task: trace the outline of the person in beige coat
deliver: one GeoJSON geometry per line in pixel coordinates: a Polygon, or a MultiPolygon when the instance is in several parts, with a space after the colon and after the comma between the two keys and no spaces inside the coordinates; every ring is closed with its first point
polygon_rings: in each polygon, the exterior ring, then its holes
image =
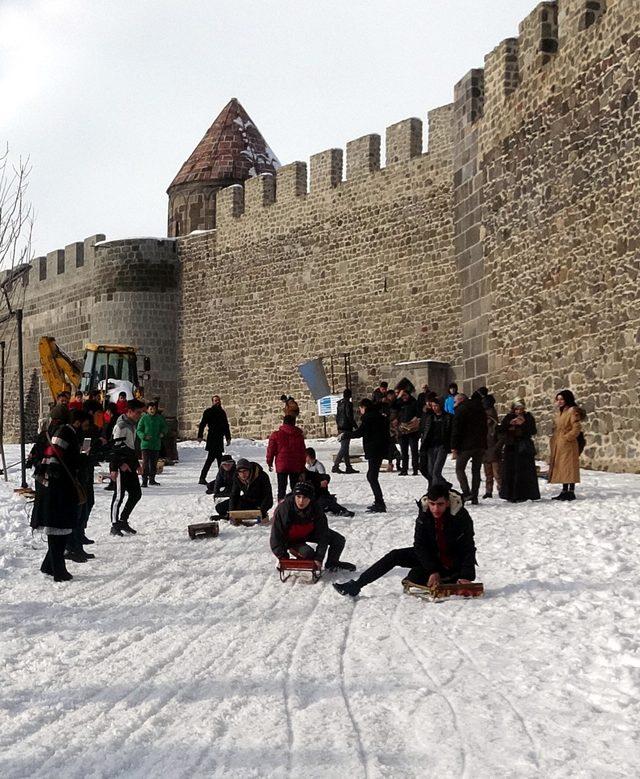
{"type": "Polygon", "coordinates": [[[575,484],[580,482],[580,473],[579,458],[581,450],[580,443],[584,441],[582,434],[582,422],[586,416],[585,411],[577,406],[573,393],[569,390],[562,390],[556,396],[555,402],[558,410],[554,420],[553,432],[550,441],[549,483],[562,483],[562,491],[552,499],[556,500],[571,501],[575,500],[575,484]]]}

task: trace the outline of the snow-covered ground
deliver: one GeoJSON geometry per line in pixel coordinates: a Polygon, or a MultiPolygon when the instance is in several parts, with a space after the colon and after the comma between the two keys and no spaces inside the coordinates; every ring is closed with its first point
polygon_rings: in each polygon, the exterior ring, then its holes
{"type": "MultiPolygon", "coordinates": [[[[213,504],[196,482],[204,451],[189,443],[180,446],[181,464],[164,471],[159,488],[147,490],[130,523],[140,531],[136,537],[114,538],[108,534],[108,494],[99,488],[89,530],[97,560],[69,565],[75,580],[57,585],[38,571],[45,544],[30,534],[25,503],[0,482],[0,683],[0,776],[5,777],[350,777],[631,777],[640,775],[640,476],[585,473],[575,504],[549,502],[556,489],[545,485],[541,503],[512,506],[495,499],[471,510],[475,523],[480,577],[488,590],[484,599],[429,604],[401,594],[399,570],[367,588],[356,601],[338,596],[329,583],[343,577],[330,573],[318,584],[280,583],[268,545],[269,528],[235,528],[222,524],[219,539],[188,540],[186,524],[208,518],[213,504]]],[[[389,514],[369,516],[363,512],[371,497],[363,473],[333,479],[339,500],[357,512],[353,519],[331,519],[331,525],[348,537],[344,558],[364,567],[392,547],[411,545],[416,499],[425,491],[423,478],[381,474],[389,514]]],[[[236,441],[230,451],[264,461],[264,444],[236,441]]],[[[318,444],[320,459],[330,463],[331,444],[318,444]]]]}

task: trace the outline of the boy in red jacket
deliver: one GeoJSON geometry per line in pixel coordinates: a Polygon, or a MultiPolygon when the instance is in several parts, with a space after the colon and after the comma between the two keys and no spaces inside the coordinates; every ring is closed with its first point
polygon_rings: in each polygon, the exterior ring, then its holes
{"type": "Polygon", "coordinates": [[[274,460],[276,469],[278,489],[277,496],[279,502],[285,497],[288,481],[292,490],[297,482],[299,474],[305,471],[306,461],[306,450],[303,431],[295,425],[295,418],[287,414],[283,419],[283,424],[269,436],[266,459],[269,471],[273,470],[274,460]]]}

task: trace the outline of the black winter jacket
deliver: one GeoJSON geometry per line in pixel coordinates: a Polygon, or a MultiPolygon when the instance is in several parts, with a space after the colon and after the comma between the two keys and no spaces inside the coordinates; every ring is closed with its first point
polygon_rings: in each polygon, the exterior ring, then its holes
{"type": "Polygon", "coordinates": [[[415,553],[428,576],[437,572],[444,578],[454,580],[461,579],[475,580],[476,549],[474,541],[474,532],[473,521],[457,496],[452,492],[451,506],[443,518],[443,524],[448,553],[452,560],[452,568],[446,569],[441,561],[436,538],[435,521],[427,507],[426,496],[419,502],[419,512],[415,527],[414,542],[415,553]]]}
{"type": "Polygon", "coordinates": [[[300,544],[309,541],[317,544],[314,559],[320,561],[324,559],[328,545],[328,522],[325,514],[316,500],[312,500],[304,511],[300,511],[295,504],[295,495],[290,492],[275,510],[270,540],[271,548],[275,556],[279,558],[289,558],[288,548],[293,544],[300,544]],[[309,531],[304,537],[298,536],[292,542],[289,537],[289,531],[294,524],[303,526],[308,524],[312,526],[309,531]]]}
{"type": "Polygon", "coordinates": [[[73,427],[67,424],[49,426],[48,437],[43,437],[44,447],[38,460],[34,459],[36,482],[36,496],[31,521],[31,527],[36,528],[49,527],[61,529],[71,529],[76,525],[78,509],[78,497],[74,481],[77,477],[80,454],[76,433],[73,427]]]}
{"type": "Polygon", "coordinates": [[[229,496],[230,494],[236,472],[236,467],[234,463],[233,468],[227,469],[220,467],[214,480],[208,484],[208,491],[210,491],[216,496],[229,496]]]}
{"type": "Polygon", "coordinates": [[[458,451],[483,450],[487,448],[487,420],[485,410],[479,398],[471,398],[465,400],[456,407],[453,419],[451,442],[451,449],[458,451]]]}
{"type": "Polygon", "coordinates": [[[421,440],[421,447],[428,448],[443,446],[448,451],[450,451],[451,443],[452,416],[443,411],[440,417],[431,412],[427,413],[424,418],[424,425],[421,440]]]}
{"type": "Polygon", "coordinates": [[[273,493],[269,477],[257,463],[251,463],[251,469],[248,483],[242,482],[236,472],[231,485],[229,511],[241,510],[260,509],[263,518],[267,516],[269,510],[273,505],[273,493]]]}
{"type": "Polygon", "coordinates": [[[352,401],[344,398],[337,403],[336,424],[339,432],[352,432],[356,427],[354,410],[352,401]]]}
{"type": "Polygon", "coordinates": [[[399,424],[407,423],[417,417],[421,417],[421,412],[418,408],[417,400],[412,396],[410,396],[405,400],[398,399],[395,404],[399,415],[397,417],[399,424]]]}
{"type": "Polygon", "coordinates": [[[362,437],[364,452],[367,459],[385,459],[388,455],[390,442],[389,421],[387,417],[383,416],[377,408],[373,407],[366,411],[362,417],[360,425],[356,430],[349,434],[349,438],[357,438],[362,437]]]}
{"type": "Polygon", "coordinates": [[[231,437],[227,414],[221,406],[212,406],[204,410],[198,430],[197,438],[202,439],[204,435],[204,428],[208,428],[206,443],[206,449],[207,451],[221,454],[224,450],[224,439],[229,440],[231,437]]]}

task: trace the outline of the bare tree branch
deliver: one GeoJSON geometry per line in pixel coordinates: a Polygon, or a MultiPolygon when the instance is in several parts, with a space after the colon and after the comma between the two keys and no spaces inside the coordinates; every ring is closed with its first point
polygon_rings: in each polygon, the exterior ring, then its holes
{"type": "Polygon", "coordinates": [[[25,199],[31,167],[28,159],[19,158],[17,164],[11,164],[8,145],[0,155],[0,270],[12,269],[31,260],[31,243],[33,220],[33,206],[25,199]]]}

